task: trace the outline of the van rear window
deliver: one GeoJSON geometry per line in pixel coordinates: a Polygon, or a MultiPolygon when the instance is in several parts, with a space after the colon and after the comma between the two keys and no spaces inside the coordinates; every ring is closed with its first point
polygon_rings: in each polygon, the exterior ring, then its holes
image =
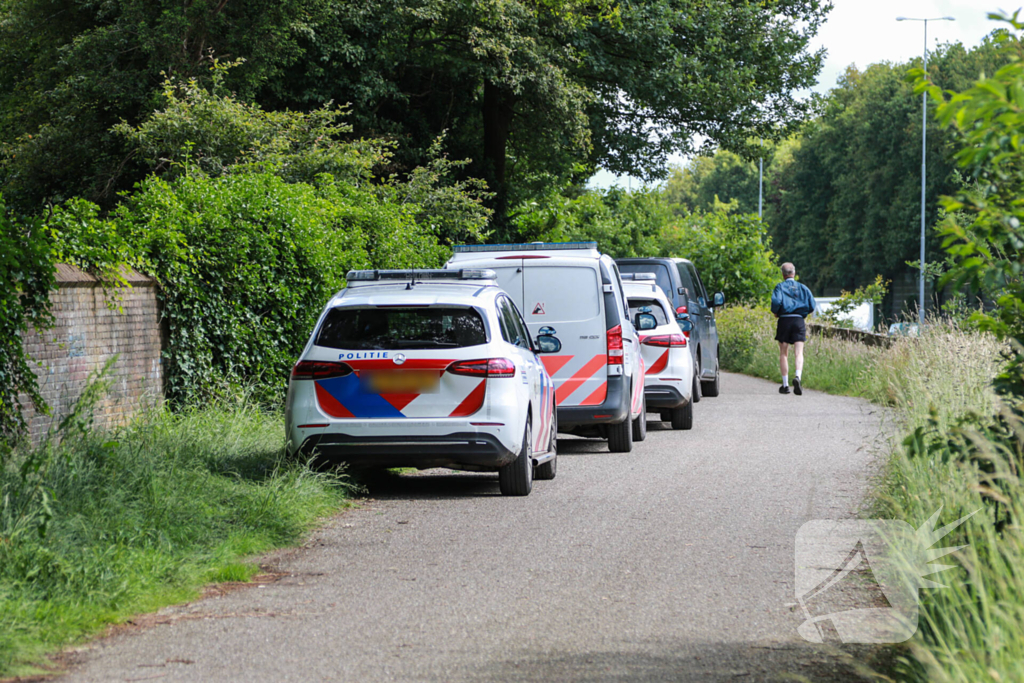
{"type": "Polygon", "coordinates": [[[487,336],[483,320],[479,312],[472,308],[426,306],[422,307],[365,307],[337,307],[329,311],[317,335],[315,344],[327,348],[370,350],[456,348],[487,344],[487,336]]]}

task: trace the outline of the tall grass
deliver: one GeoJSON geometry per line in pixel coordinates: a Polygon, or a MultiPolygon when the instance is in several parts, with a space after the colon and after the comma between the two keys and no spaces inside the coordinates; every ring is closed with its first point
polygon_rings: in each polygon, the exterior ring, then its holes
{"type": "MultiPolygon", "coordinates": [[[[898,656],[894,679],[956,683],[1024,681],[1024,490],[1020,478],[1024,463],[1024,420],[1019,407],[1004,405],[989,385],[999,366],[1001,345],[992,337],[948,322],[931,326],[922,337],[898,339],[889,348],[867,347],[853,342],[813,337],[807,341],[804,386],[867,398],[890,407],[896,435],[867,513],[874,517],[899,519],[919,528],[935,511],[942,509],[940,524],[979,511],[938,545],[966,547],[940,561],[955,567],[930,578],[948,586],[941,589],[922,589],[919,630],[898,656]]],[[[778,380],[778,348],[773,339],[774,319],[763,309],[726,309],[719,317],[723,368],[778,380]]]]}
{"type": "Polygon", "coordinates": [[[110,431],[82,430],[68,434],[62,442],[23,452],[0,472],[0,677],[30,672],[45,653],[128,616],[194,597],[205,582],[249,578],[258,568],[244,561],[246,556],[294,542],[322,516],[338,507],[346,497],[346,485],[338,477],[316,473],[285,458],[282,416],[243,404],[211,407],[176,415],[158,409],[127,428],[110,431]]]}

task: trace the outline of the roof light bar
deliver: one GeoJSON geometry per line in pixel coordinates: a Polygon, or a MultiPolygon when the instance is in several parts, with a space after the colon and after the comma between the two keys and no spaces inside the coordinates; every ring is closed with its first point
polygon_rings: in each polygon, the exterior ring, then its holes
{"type": "Polygon", "coordinates": [[[657,276],[653,273],[647,272],[641,272],[637,273],[622,273],[621,277],[623,281],[655,281],[657,276]]]}
{"type": "Polygon", "coordinates": [[[497,277],[495,271],[491,269],[455,269],[451,270],[439,269],[410,269],[408,270],[352,270],[348,272],[346,277],[349,282],[370,281],[444,281],[473,280],[493,280],[497,277]]]}
{"type": "Polygon", "coordinates": [[[585,250],[597,249],[597,242],[593,241],[571,242],[547,243],[541,242],[501,244],[465,245],[457,245],[453,247],[455,253],[488,252],[525,251],[585,250]]]}

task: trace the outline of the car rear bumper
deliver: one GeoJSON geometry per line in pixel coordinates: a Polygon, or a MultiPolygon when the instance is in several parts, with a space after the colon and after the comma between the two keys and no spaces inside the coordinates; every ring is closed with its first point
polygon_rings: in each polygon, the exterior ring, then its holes
{"type": "Polygon", "coordinates": [[[415,467],[419,468],[468,466],[484,468],[497,468],[512,462],[518,455],[505,447],[497,437],[490,434],[477,432],[462,432],[436,436],[355,436],[332,432],[307,437],[298,450],[299,455],[306,457],[316,454],[333,462],[344,462],[355,466],[374,467],[415,467]]]}
{"type": "Polygon", "coordinates": [[[649,411],[674,408],[686,405],[689,401],[689,397],[683,395],[681,391],[673,386],[663,385],[655,385],[653,386],[646,386],[644,391],[647,407],[649,411]]]}
{"type": "Polygon", "coordinates": [[[607,380],[607,393],[605,401],[601,405],[591,406],[561,406],[557,408],[559,432],[568,432],[573,427],[581,425],[606,424],[617,424],[629,418],[630,398],[628,388],[628,378],[624,376],[609,376],[607,380]]]}

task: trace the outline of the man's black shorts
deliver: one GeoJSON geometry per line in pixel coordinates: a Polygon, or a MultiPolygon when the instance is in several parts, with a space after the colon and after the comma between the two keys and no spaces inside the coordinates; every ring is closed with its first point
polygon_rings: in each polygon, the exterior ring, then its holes
{"type": "Polygon", "coordinates": [[[796,316],[788,316],[778,318],[777,331],[775,338],[777,342],[792,344],[796,342],[806,342],[806,328],[804,318],[796,316]]]}

